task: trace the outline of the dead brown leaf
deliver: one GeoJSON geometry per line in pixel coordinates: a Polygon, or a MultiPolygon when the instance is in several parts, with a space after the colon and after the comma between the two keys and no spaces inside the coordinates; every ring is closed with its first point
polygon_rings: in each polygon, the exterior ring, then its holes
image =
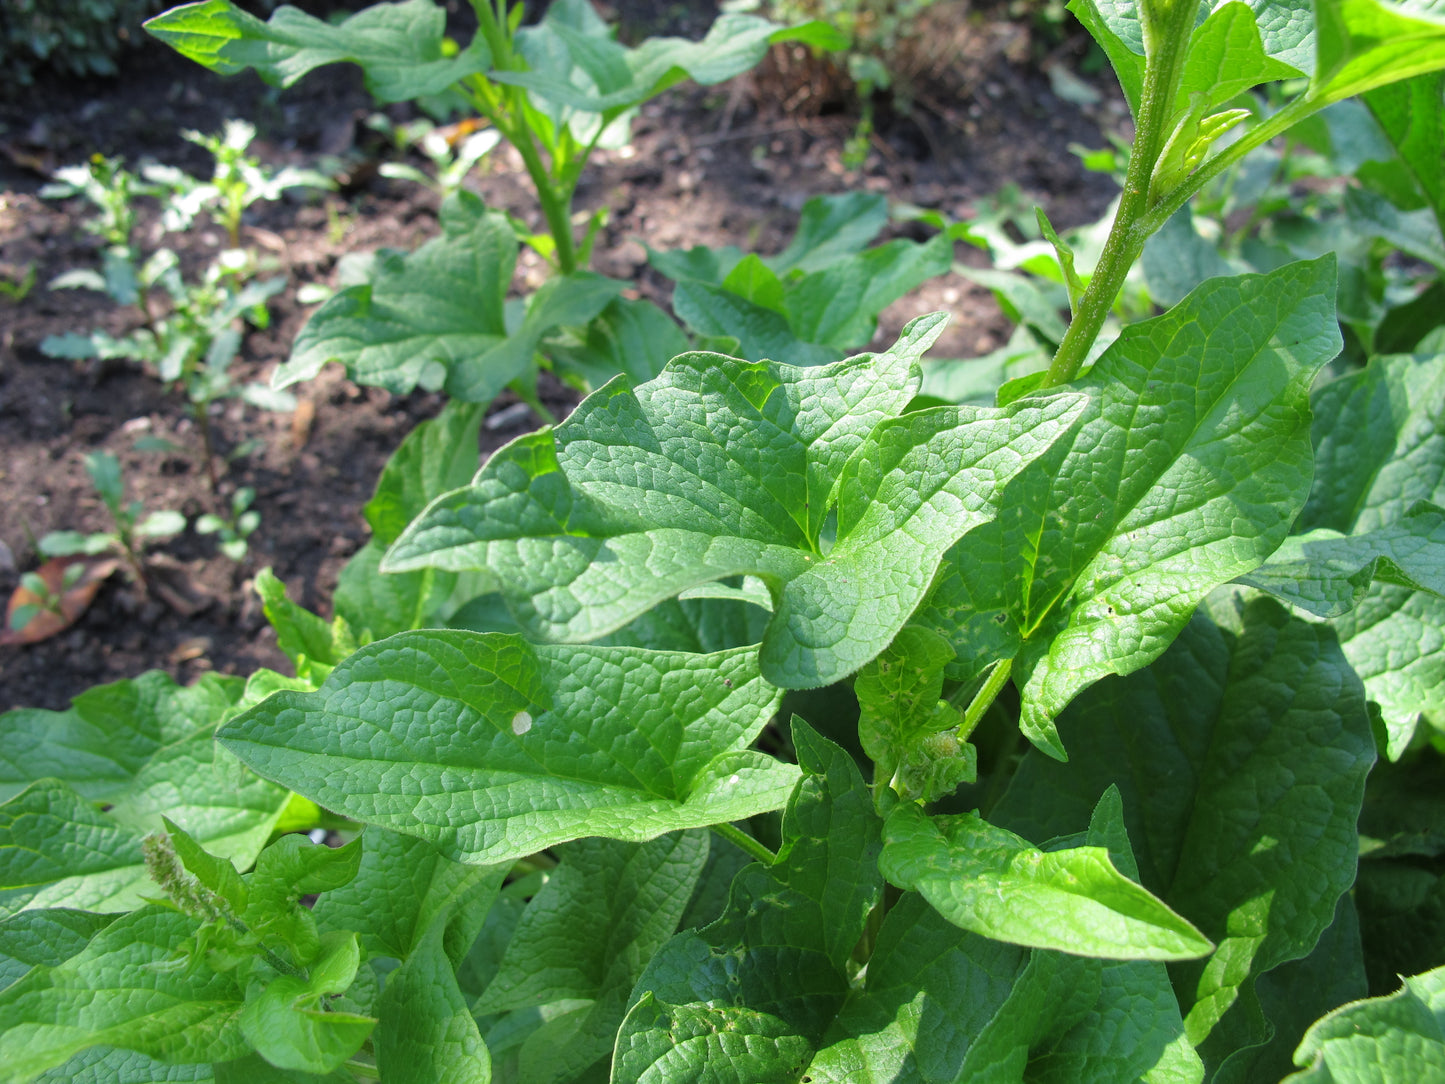
{"type": "Polygon", "coordinates": [[[59,595],[58,612],[41,608],[21,629],[11,628],[11,619],[17,609],[27,605],[42,606],[43,600],[22,584],[12,594],[7,607],[5,628],[0,633],[0,645],[14,645],[35,643],[49,638],[70,627],[90,605],[101,585],[119,566],[119,560],[111,556],[77,556],[52,558],[35,570],[53,594],[59,595]],[[77,564],[86,566],[79,577],[67,588],[65,584],[66,571],[77,564]]]}

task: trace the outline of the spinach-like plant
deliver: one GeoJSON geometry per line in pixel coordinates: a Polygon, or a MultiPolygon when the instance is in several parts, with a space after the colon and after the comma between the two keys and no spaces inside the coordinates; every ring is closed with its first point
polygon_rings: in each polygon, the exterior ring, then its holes
{"type": "Polygon", "coordinates": [[[144,588],[148,582],[144,561],[144,546],[147,540],[168,538],[185,530],[186,516],[174,510],[146,511],[142,501],[125,501],[123,475],[118,458],[109,452],[100,451],[85,456],[85,468],[110,517],[113,529],[109,531],[86,533],[71,531],[50,532],[39,540],[37,547],[45,557],[90,556],[113,553],[122,558],[131,576],[144,588]]]}
{"type": "Polygon", "coordinates": [[[593,149],[625,143],[631,116],[641,104],[685,79],[712,85],[754,67],[774,42],[796,40],[825,45],[836,42],[835,31],[818,22],[783,29],[752,15],[722,15],[701,42],[659,36],[630,49],[618,43],[586,0],[556,0],[536,26],[522,26],[523,5],[505,0],[474,0],[477,34],[464,48],[446,36],[444,11],[430,0],[380,3],[333,25],[286,6],[263,23],[226,0],[204,0],[169,11],[147,23],[148,31],[222,75],[253,67],[269,83],[286,87],[324,63],[351,62],[361,66],[368,89],[381,103],[444,96],[482,119],[520,154],[537,197],[544,229],[485,210],[469,193],[455,192],[442,207],[442,235],[409,257],[385,254],[371,283],[345,289],[316,312],[277,387],[308,377],[329,360],[343,362],[354,380],[402,392],[420,384],[469,401],[487,401],[507,385],[547,418],[534,390],[540,340],[558,328],[585,327],[615,300],[623,286],[584,271],[607,208],[594,212],[579,240],[574,221],[573,199],[593,149]],[[559,274],[524,302],[505,305],[519,242],[542,253],[559,274]]]}
{"type": "MultiPolygon", "coordinates": [[[[346,570],[330,622],[290,602],[275,577],[258,577],[266,612],[297,674],[208,679],[186,690],[157,674],[84,693],[67,711],[0,715],[0,944],[14,982],[0,990],[0,1081],[174,1073],[228,1080],[741,1082],[1430,1080],[1442,1064],[1441,690],[1445,688],[1445,355],[1390,355],[1330,380],[1320,375],[1341,349],[1332,255],[1204,280],[1164,314],[1129,324],[1102,350],[1097,333],[1148,237],[1218,170],[1329,101],[1445,68],[1445,24],[1427,10],[1380,0],[1321,0],[1313,24],[1298,5],[1143,1],[1137,14],[1078,0],[1074,7],[1113,60],[1139,123],[1125,194],[1092,278],[1070,282],[1076,312],[1049,371],[1004,384],[983,406],[920,403],[920,364],[944,317],[920,317],[889,350],[806,366],[685,351],[649,381],[616,378],[562,423],[511,442],[474,472],[479,405],[457,402],[399,449],[365,511],[375,537],[346,570]],[[1240,93],[1303,72],[1305,89],[1228,147],[1215,146],[1240,93]],[[151,864],[173,909],[146,903],[145,836],[166,828],[175,859],[151,864]],[[338,826],[361,841],[330,852],[272,832],[338,826]]],[[[468,230],[485,215],[458,200],[468,230]]]]}

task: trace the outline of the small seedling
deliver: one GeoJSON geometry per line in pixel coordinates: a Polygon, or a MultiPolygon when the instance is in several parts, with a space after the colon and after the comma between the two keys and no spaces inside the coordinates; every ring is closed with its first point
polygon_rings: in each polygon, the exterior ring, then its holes
{"type": "Polygon", "coordinates": [[[33,287],[36,280],[36,269],[33,262],[25,265],[23,269],[0,267],[0,296],[16,303],[23,301],[33,287]]]}
{"type": "Polygon", "coordinates": [[[108,246],[129,247],[136,220],[134,200],[140,196],[160,196],[163,189],[125,170],[122,157],[109,157],[94,153],[87,162],[57,170],[54,182],[43,187],[40,191],[42,198],[61,199],[76,197],[84,198],[97,209],[98,214],[83,223],[86,230],[102,238],[108,246]]]}
{"type": "Polygon", "coordinates": [[[483,121],[469,119],[439,127],[424,119],[396,126],[383,114],[373,114],[367,121],[368,126],[389,136],[394,146],[402,153],[413,146],[431,162],[431,175],[405,162],[386,162],[379,167],[380,174],[391,179],[408,180],[432,189],[443,199],[459,189],[474,166],[502,141],[500,133],[483,121]]]}
{"type": "Polygon", "coordinates": [[[218,548],[224,555],[237,562],[244,559],[248,550],[248,538],[260,524],[260,513],[251,508],[255,498],[255,490],[251,487],[241,487],[232,495],[228,515],[223,516],[212,513],[203,514],[196,522],[196,532],[205,535],[214,534],[218,535],[218,548]]]}
{"type": "Polygon", "coordinates": [[[256,128],[245,120],[226,120],[221,135],[213,136],[194,131],[183,132],[184,138],[206,149],[216,161],[210,181],[201,181],[171,166],[149,166],[143,171],[147,179],[165,191],[162,223],[170,231],[182,231],[189,228],[196,215],[207,211],[225,229],[230,248],[239,248],[242,219],[247,209],[260,200],[275,201],[288,189],[304,187],[326,189],[335,187],[331,179],[318,172],[288,166],[276,171],[269,170],[256,158],[246,153],[256,135],[256,128]]]}
{"type": "Polygon", "coordinates": [[[173,536],[185,529],[186,519],[180,512],[169,510],[146,513],[142,501],[125,501],[123,477],[118,459],[111,452],[99,451],[85,457],[85,467],[95,489],[109,512],[114,530],[107,532],[84,533],[73,531],[50,532],[39,541],[38,548],[43,555],[53,558],[81,555],[97,556],[112,552],[122,557],[132,577],[145,589],[148,583],[143,562],[145,541],[173,536]]]}
{"type": "Polygon", "coordinates": [[[23,573],[20,586],[36,600],[16,606],[8,615],[8,627],[12,632],[21,633],[40,615],[48,613],[59,619],[64,617],[61,606],[65,593],[76,585],[86,572],[86,566],[81,563],[67,565],[62,574],[59,588],[55,589],[37,572],[23,573]]]}

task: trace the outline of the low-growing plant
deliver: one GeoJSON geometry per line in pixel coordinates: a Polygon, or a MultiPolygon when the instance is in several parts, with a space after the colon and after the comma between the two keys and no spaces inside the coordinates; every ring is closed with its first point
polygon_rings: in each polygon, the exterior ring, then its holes
{"type": "Polygon", "coordinates": [[[172,166],[150,165],[143,170],[145,178],[164,192],[162,224],[173,233],[189,229],[196,215],[207,211],[226,232],[229,249],[241,249],[241,222],[246,211],[258,201],[276,201],[288,190],[300,188],[331,190],[335,183],[318,171],[288,166],[274,171],[263,166],[259,160],[247,153],[257,131],[249,122],[234,119],[226,121],[221,134],[214,136],[194,131],[183,132],[183,137],[207,150],[215,160],[211,180],[201,181],[172,166]]]}
{"type": "Polygon", "coordinates": [[[255,490],[251,487],[240,487],[232,494],[225,516],[207,512],[197,519],[195,527],[198,534],[206,535],[217,534],[218,547],[224,555],[237,562],[245,558],[248,548],[248,540],[260,523],[260,513],[252,508],[255,498],[255,490]]]}
{"type": "Polygon", "coordinates": [[[488,401],[507,386],[547,417],[534,388],[542,338],[560,328],[586,327],[618,297],[624,286],[584,270],[608,209],[598,208],[578,237],[573,198],[594,149],[624,144],[638,106],[685,79],[712,85],[752,68],[777,41],[837,44],[836,32],[818,22],[785,28],[745,15],[721,15],[702,42],[659,36],[630,49],[620,44],[586,0],[556,0],[536,25],[523,26],[523,5],[502,0],[475,0],[477,33],[465,47],[446,36],[444,11],[429,0],[378,4],[333,25],[286,6],[264,23],[225,0],[205,0],[162,14],[146,27],[187,56],[224,75],[251,68],[273,85],[287,86],[322,64],[345,61],[361,66],[368,89],[380,103],[446,100],[467,110],[518,151],[535,191],[543,226],[487,212],[466,192],[455,192],[442,208],[442,236],[409,257],[385,253],[373,282],[342,290],[314,315],[279,386],[311,376],[327,361],[341,361],[355,381],[403,392],[419,385],[472,401],[488,401]],[[519,242],[540,252],[557,272],[554,277],[521,303],[506,303],[519,242]],[[458,295],[457,279],[476,285],[458,295]],[[397,283],[409,283],[405,296],[395,293],[397,283]]]}
{"type": "Polygon", "coordinates": [[[12,0],[0,10],[0,82],[24,86],[32,83],[37,72],[48,68],[62,76],[84,78],[117,74],[116,61],[128,42],[134,42],[145,19],[165,5],[155,0],[12,0]]]}
{"type": "Polygon", "coordinates": [[[112,530],[96,532],[58,531],[48,533],[39,540],[37,547],[42,555],[53,558],[79,555],[94,556],[111,553],[121,557],[129,574],[144,589],[148,583],[144,558],[144,547],[149,540],[169,538],[185,530],[186,516],[174,510],[146,511],[142,501],[125,499],[124,479],[118,458],[110,452],[99,451],[86,455],[84,463],[86,471],[111,520],[112,530]]]}
{"type": "MultiPolygon", "coordinates": [[[[1445,1058],[1441,752],[1445,681],[1445,354],[1397,354],[1329,375],[1341,345],[1333,254],[1203,280],[1164,314],[1127,323],[1106,347],[1099,334],[1149,237],[1232,162],[1333,101],[1445,70],[1445,25],[1428,11],[1381,0],[1321,0],[1314,23],[1297,7],[1142,2],[1134,13],[1077,0],[1073,8],[1113,61],[1138,124],[1124,195],[1088,281],[1045,221],[1075,313],[1047,370],[1004,383],[982,406],[920,402],[921,363],[945,316],[919,317],[887,351],[804,365],[686,350],[650,380],[614,379],[564,421],[513,441],[476,469],[481,405],[456,400],[398,449],[364,512],[374,537],[342,572],[330,621],[293,604],[274,575],[257,576],[265,612],[296,675],[210,676],[186,690],[157,673],[85,692],[67,712],[13,711],[0,722],[0,963],[0,1082],[175,1074],[218,1080],[743,1082],[1433,1080],[1445,1058]],[[1304,76],[1294,95],[1227,146],[1216,142],[1253,86],[1304,76]],[[284,833],[326,826],[356,840],[332,850],[284,833]]],[[[775,301],[786,277],[757,259],[746,295],[775,301]]],[[[488,214],[461,195],[449,205],[458,238],[488,214]]]]}
{"type": "Polygon", "coordinates": [[[411,181],[431,189],[444,199],[460,189],[467,175],[501,140],[501,135],[492,127],[466,119],[448,125],[439,125],[424,117],[400,126],[393,123],[384,113],[370,115],[366,122],[372,130],[389,135],[395,151],[402,154],[415,147],[431,164],[430,175],[405,161],[387,161],[378,166],[378,172],[384,177],[411,181]]]}

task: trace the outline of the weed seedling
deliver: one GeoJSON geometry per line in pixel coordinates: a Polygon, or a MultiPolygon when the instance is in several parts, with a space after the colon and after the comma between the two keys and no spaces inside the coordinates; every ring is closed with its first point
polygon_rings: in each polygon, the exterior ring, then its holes
{"type": "Polygon", "coordinates": [[[231,497],[228,514],[223,516],[212,513],[203,514],[196,522],[196,532],[205,535],[214,534],[218,536],[218,548],[224,555],[237,562],[243,560],[248,550],[248,538],[260,524],[260,513],[251,508],[256,494],[252,487],[240,487],[231,497]]]}
{"type": "Polygon", "coordinates": [[[180,512],[169,510],[146,513],[142,501],[125,501],[123,476],[118,459],[111,452],[99,451],[85,457],[85,467],[95,489],[110,514],[113,530],[87,534],[74,531],[50,532],[39,541],[38,550],[48,558],[79,555],[96,556],[111,552],[122,558],[130,574],[143,590],[148,587],[143,558],[147,540],[167,538],[184,531],[186,519],[180,512]]]}

